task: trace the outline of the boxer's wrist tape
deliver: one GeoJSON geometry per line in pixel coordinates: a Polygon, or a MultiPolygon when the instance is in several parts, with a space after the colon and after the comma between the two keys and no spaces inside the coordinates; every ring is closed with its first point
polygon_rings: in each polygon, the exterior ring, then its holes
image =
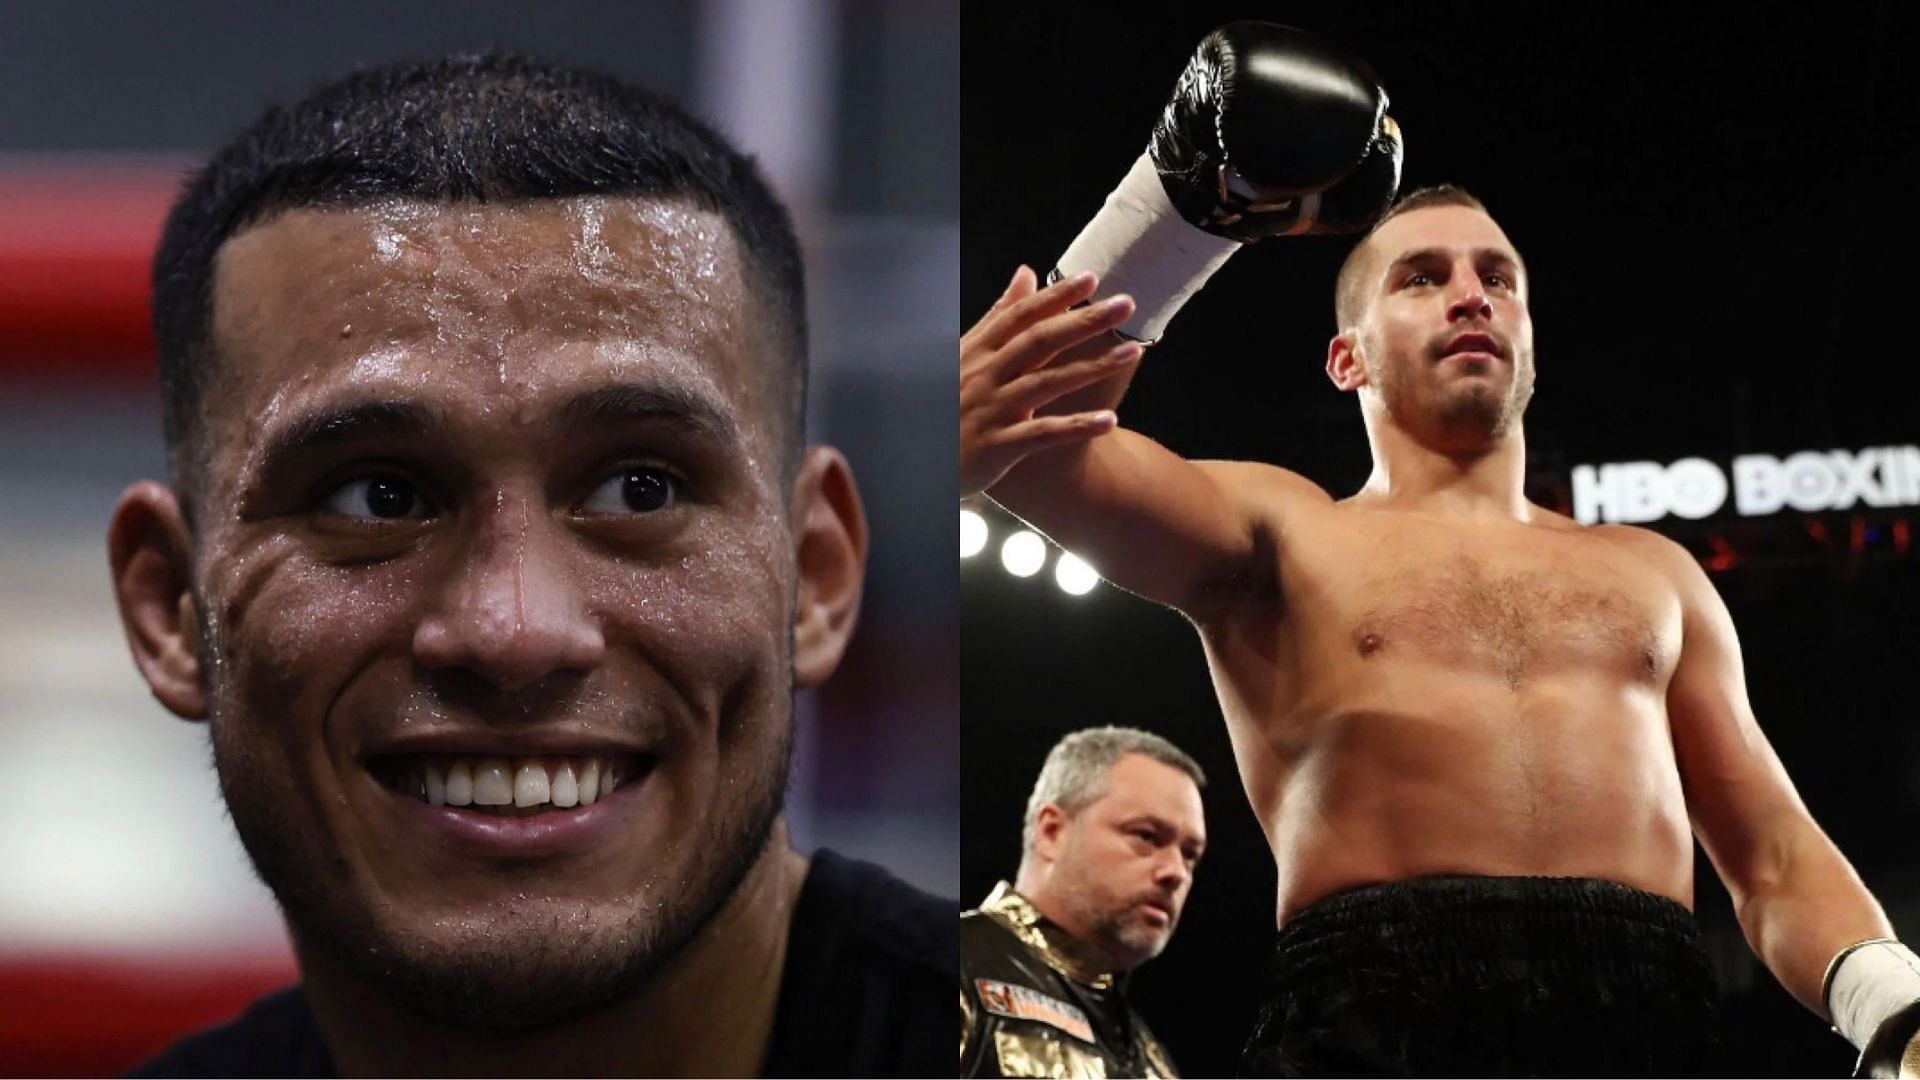
{"type": "Polygon", "coordinates": [[[1837,955],[1829,967],[1825,997],[1836,1030],[1857,1048],[1863,1048],[1887,1017],[1920,1000],[1920,956],[1892,939],[1880,939],[1854,944],[1837,955]]]}
{"type": "Polygon", "coordinates": [[[1151,160],[1143,153],[1056,264],[1064,277],[1090,270],[1099,275],[1098,296],[1129,294],[1136,304],[1134,314],[1117,329],[1126,336],[1147,343],[1156,342],[1175,313],[1242,246],[1240,242],[1209,234],[1182,219],[1165,193],[1151,160]]]}

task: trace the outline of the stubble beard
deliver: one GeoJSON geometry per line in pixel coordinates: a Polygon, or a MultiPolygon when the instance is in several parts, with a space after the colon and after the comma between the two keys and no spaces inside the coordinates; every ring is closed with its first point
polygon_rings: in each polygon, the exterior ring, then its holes
{"type": "Polygon", "coordinates": [[[1109,912],[1096,924],[1096,930],[1108,949],[1124,959],[1128,969],[1157,957],[1170,941],[1171,929],[1163,930],[1145,925],[1130,908],[1125,911],[1109,912]]]}
{"type": "Polygon", "coordinates": [[[526,1032],[585,1016],[643,988],[706,926],[738,888],[765,849],[784,802],[793,746],[791,701],[784,724],[775,716],[777,745],[740,794],[712,817],[708,835],[685,839],[695,859],[679,882],[663,882],[654,898],[626,897],[616,904],[577,902],[570,906],[521,894],[504,906],[497,903],[446,933],[445,920],[435,920],[436,935],[386,923],[356,894],[356,880],[328,838],[315,836],[287,808],[300,804],[296,793],[272,791],[273,768],[222,733],[231,730],[217,705],[211,725],[215,765],[227,809],[258,876],[276,896],[303,957],[318,954],[384,994],[396,1006],[453,1029],[492,1032],[526,1032]]]}
{"type": "Polygon", "coordinates": [[[1170,939],[1171,931],[1145,926],[1134,913],[1130,903],[1124,906],[1082,875],[1061,892],[1075,913],[1075,921],[1086,929],[1093,945],[1127,970],[1159,955],[1170,939]]]}
{"type": "Polygon", "coordinates": [[[1480,379],[1464,380],[1439,388],[1439,400],[1430,407],[1421,404],[1416,380],[1433,361],[1424,356],[1389,360],[1371,375],[1378,384],[1387,414],[1400,429],[1415,433],[1429,431],[1443,447],[1493,448],[1518,427],[1534,390],[1534,367],[1531,352],[1515,349],[1513,377],[1498,385],[1480,379]]]}

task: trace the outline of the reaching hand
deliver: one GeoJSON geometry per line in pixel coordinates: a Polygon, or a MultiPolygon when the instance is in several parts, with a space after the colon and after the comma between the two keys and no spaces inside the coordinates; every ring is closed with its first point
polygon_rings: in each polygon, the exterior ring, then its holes
{"type": "Polygon", "coordinates": [[[960,478],[962,498],[987,489],[1027,456],[1043,449],[1088,440],[1114,430],[1116,413],[1106,409],[1049,416],[1043,409],[1072,392],[1125,372],[1141,358],[1142,346],[1109,333],[1133,313],[1133,301],[1121,294],[1082,308],[1073,308],[1092,295],[1097,284],[1091,273],[1071,277],[1039,290],[1033,270],[1021,265],[1004,294],[960,340],[960,478]]]}

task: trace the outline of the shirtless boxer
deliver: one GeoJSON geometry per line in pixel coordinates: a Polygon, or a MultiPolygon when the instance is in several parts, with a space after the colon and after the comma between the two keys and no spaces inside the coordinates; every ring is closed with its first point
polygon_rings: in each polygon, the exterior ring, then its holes
{"type": "Polygon", "coordinates": [[[1375,466],[1360,492],[1337,500],[1304,476],[1262,463],[1189,461],[1116,424],[1114,413],[1145,347],[1239,244],[1286,233],[1357,231],[1374,222],[1398,185],[1399,137],[1366,66],[1295,30],[1241,22],[1203,42],[1137,165],[1059,262],[1060,280],[1043,290],[1026,267],[961,344],[962,491],[984,489],[1124,588],[1182,611],[1200,632],[1245,788],[1278,864],[1276,983],[1242,1065],[1248,1073],[1693,1073],[1708,1067],[1714,985],[1691,915],[1695,835],[1727,886],[1749,943],[1785,987],[1862,1049],[1861,1072],[1888,1075],[1920,1058],[1920,960],[1897,943],[1877,902],[1809,814],[1749,710],[1735,630],[1716,591],[1685,549],[1645,529],[1584,526],[1525,500],[1523,413],[1535,380],[1528,274],[1520,255],[1479,201],[1453,187],[1414,193],[1381,217],[1341,269],[1327,375],[1359,399],[1375,466]]]}

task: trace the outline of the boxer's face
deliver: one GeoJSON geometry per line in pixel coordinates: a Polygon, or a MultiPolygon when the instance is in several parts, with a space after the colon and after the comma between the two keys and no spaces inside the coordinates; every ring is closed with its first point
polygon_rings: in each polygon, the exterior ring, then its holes
{"type": "Polygon", "coordinates": [[[1206,838],[1200,793],[1187,773],[1140,754],[1124,754],[1113,764],[1105,794],[1073,815],[1062,832],[1059,856],[1049,885],[1070,913],[1069,928],[1108,955],[1125,971],[1161,953],[1178,924],[1206,838]]]}
{"type": "Polygon", "coordinates": [[[1389,221],[1368,240],[1372,293],[1358,331],[1358,347],[1370,382],[1363,397],[1422,442],[1445,449],[1475,449],[1516,429],[1535,384],[1533,338],[1522,265],[1510,242],[1490,216],[1469,207],[1439,206],[1407,212],[1389,221]]]}
{"type": "Polygon", "coordinates": [[[341,957],[415,1007],[461,1024],[529,1027],[586,1010],[628,987],[706,918],[760,849],[783,796],[789,734],[795,561],[785,500],[775,340],[746,287],[735,237],[719,216],[669,201],[586,198],[532,203],[292,211],[234,237],[220,251],[213,293],[219,378],[204,401],[208,461],[194,564],[203,675],[220,779],[240,836],[287,912],[303,953],[341,957]],[[505,792],[527,807],[480,806],[505,792]]]}

